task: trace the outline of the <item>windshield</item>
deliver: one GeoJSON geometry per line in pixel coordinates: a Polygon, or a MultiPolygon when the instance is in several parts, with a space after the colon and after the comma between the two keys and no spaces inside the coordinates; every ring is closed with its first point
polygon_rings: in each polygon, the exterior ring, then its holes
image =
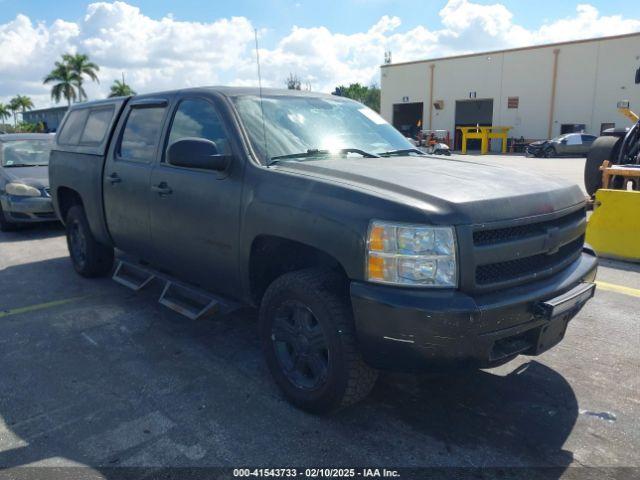
{"type": "Polygon", "coordinates": [[[361,104],[339,98],[333,98],[285,96],[265,96],[261,102],[259,96],[239,96],[234,98],[234,102],[254,148],[265,164],[271,158],[289,155],[306,154],[305,159],[312,157],[308,152],[323,151],[335,152],[344,156],[353,155],[362,155],[353,150],[376,154],[397,150],[411,150],[416,149],[407,139],[375,112],[361,104]],[[262,108],[264,111],[264,130],[263,127],[262,108]],[[342,148],[352,152],[339,152],[342,148]]]}
{"type": "Polygon", "coordinates": [[[52,140],[39,139],[37,140],[13,140],[0,143],[2,166],[7,167],[34,166],[48,165],[49,159],[49,154],[53,144],[52,140]]]}
{"type": "Polygon", "coordinates": [[[551,140],[555,142],[560,142],[565,139],[572,135],[573,134],[563,134],[561,135],[556,137],[551,140]]]}

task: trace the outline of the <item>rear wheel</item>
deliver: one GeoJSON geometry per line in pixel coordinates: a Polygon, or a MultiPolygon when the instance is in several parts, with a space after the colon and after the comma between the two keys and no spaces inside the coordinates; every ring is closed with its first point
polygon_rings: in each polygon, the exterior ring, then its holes
{"type": "Polygon", "coordinates": [[[1,205],[0,207],[0,231],[4,232],[16,230],[17,226],[17,224],[8,220],[7,219],[3,211],[1,205]]]}
{"type": "Polygon", "coordinates": [[[368,395],[377,378],[377,372],[364,363],[357,349],[351,310],[345,293],[340,287],[342,283],[338,275],[332,272],[318,269],[310,269],[288,273],[275,280],[267,290],[261,304],[260,313],[260,334],[262,347],[270,372],[287,399],[297,407],[313,413],[324,413],[355,403],[368,395]]]}
{"type": "Polygon", "coordinates": [[[66,235],[68,248],[74,269],[81,275],[87,277],[94,277],[103,276],[109,273],[112,267],[114,258],[114,253],[113,248],[100,244],[94,237],[90,229],[84,210],[82,206],[77,205],[70,208],[66,220],[66,235]]]}
{"type": "Polygon", "coordinates": [[[602,187],[602,173],[599,169],[604,161],[608,160],[612,163],[616,163],[618,156],[620,146],[623,139],[618,137],[608,136],[604,136],[596,139],[593,143],[587,155],[585,164],[584,177],[585,189],[589,195],[594,195],[597,190],[602,187]]]}

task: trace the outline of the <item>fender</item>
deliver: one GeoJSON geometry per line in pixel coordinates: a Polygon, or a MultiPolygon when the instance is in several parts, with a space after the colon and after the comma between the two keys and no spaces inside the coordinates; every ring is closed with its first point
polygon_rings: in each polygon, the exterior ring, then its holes
{"type": "Polygon", "coordinates": [[[364,280],[366,238],[370,221],[385,212],[385,220],[405,219],[413,213],[416,220],[424,218],[424,213],[417,210],[413,212],[406,206],[314,177],[302,175],[281,169],[248,165],[245,174],[245,188],[241,213],[242,219],[240,237],[239,268],[244,292],[249,292],[250,264],[251,249],[255,239],[262,235],[269,235],[295,241],[321,251],[337,260],[350,280],[364,280]]]}

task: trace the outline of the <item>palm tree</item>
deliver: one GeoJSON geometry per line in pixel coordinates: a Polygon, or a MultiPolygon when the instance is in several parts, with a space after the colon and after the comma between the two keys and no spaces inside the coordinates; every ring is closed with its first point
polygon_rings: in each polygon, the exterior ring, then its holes
{"type": "Polygon", "coordinates": [[[55,67],[45,78],[42,83],[46,84],[56,82],[53,86],[51,92],[51,96],[56,102],[59,102],[61,98],[65,98],[70,106],[72,100],[75,101],[77,97],[75,88],[79,80],[79,76],[67,63],[55,62],[55,67]]]}
{"type": "Polygon", "coordinates": [[[113,97],[126,96],[136,95],[136,93],[130,86],[126,84],[123,77],[123,81],[115,80],[112,86],[111,84],[109,97],[113,97]]]}
{"type": "Polygon", "coordinates": [[[84,76],[88,76],[91,80],[99,83],[97,73],[100,69],[98,65],[90,61],[88,55],[79,53],[73,54],[67,54],[62,54],[62,60],[76,75],[75,85],[77,89],[78,100],[88,99],[86,93],[83,87],[84,76]]]}
{"type": "Polygon", "coordinates": [[[20,105],[19,105],[16,100],[16,96],[10,100],[8,107],[11,111],[13,115],[14,121],[14,127],[18,126],[17,125],[17,117],[16,112],[20,109],[20,105]]]}
{"type": "MultiPolygon", "coordinates": [[[[17,108],[18,111],[19,109],[24,116],[25,110],[30,110],[34,108],[34,105],[32,100],[30,97],[22,95],[16,95],[11,101],[17,108]]],[[[24,122],[24,117],[23,120],[24,122]]]]}
{"type": "Polygon", "coordinates": [[[3,105],[5,104],[0,103],[0,121],[5,121],[6,119],[11,117],[11,111],[8,105],[3,105]]]}

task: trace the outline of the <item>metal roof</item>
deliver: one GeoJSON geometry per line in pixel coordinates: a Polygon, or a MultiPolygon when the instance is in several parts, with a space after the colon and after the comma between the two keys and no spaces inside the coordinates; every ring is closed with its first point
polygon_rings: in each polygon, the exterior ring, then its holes
{"type": "Polygon", "coordinates": [[[29,110],[24,112],[25,114],[42,113],[48,112],[63,111],[69,108],[67,107],[69,106],[58,106],[54,107],[50,107],[39,109],[29,110]]]}
{"type": "Polygon", "coordinates": [[[407,65],[433,62],[459,59],[477,56],[495,55],[498,54],[537,49],[563,46],[577,44],[611,40],[640,36],[640,32],[624,34],[614,36],[600,37],[561,42],[555,43],[535,45],[507,49],[488,51],[473,53],[433,58],[386,64],[379,66],[382,68],[407,65]]]}

